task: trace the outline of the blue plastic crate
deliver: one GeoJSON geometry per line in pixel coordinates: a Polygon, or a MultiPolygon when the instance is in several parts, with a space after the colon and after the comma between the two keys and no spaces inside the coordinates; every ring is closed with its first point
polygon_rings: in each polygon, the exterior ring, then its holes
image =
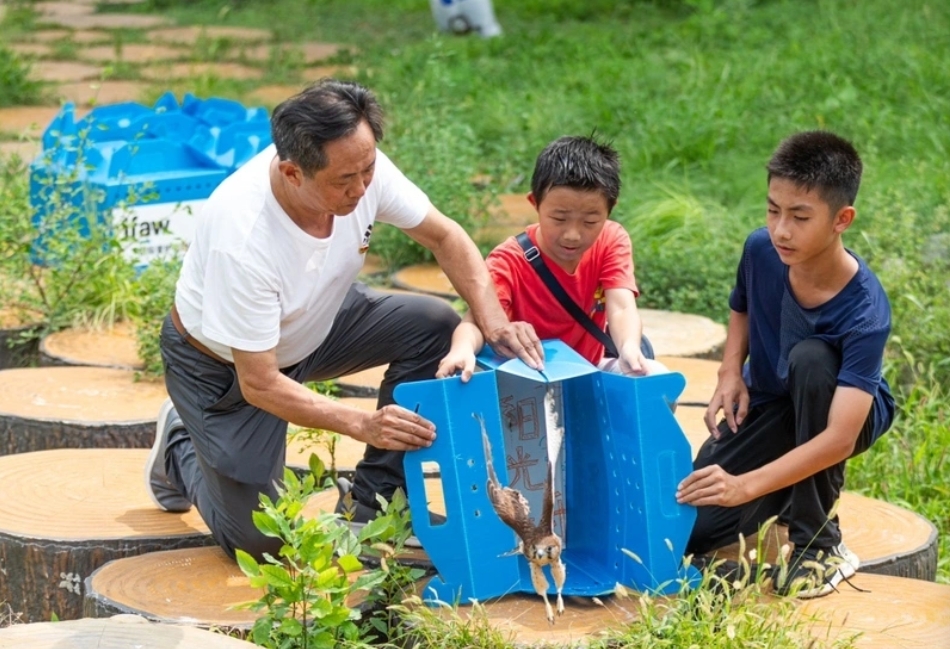
{"type": "Polygon", "coordinates": [[[617,583],[636,590],[669,593],[699,578],[694,568],[683,566],[683,555],[696,515],[695,508],[675,502],[676,485],[692,470],[691,448],[670,407],[685,387],[685,377],[677,373],[646,377],[630,377],[602,372],[558,340],[544,342],[546,360],[543,375],[517,360],[506,360],[485,352],[478,359],[483,369],[464,385],[459,377],[402,384],[394,391],[397,402],[434,422],[439,434],[431,447],[405,454],[404,463],[413,528],[438,572],[428,586],[438,600],[465,603],[471,598],[482,600],[514,592],[534,592],[526,558],[510,554],[518,538],[496,515],[486,493],[487,474],[480,426],[472,414],[483,416],[492,447],[493,464],[501,482],[522,490],[536,519],[540,509],[547,457],[543,394],[550,383],[559,389],[565,435],[555,479],[555,527],[565,543],[562,557],[567,569],[564,595],[600,596],[613,592],[617,583]],[[444,525],[429,524],[422,464],[438,463],[446,513],[444,525]]]}
{"type": "Polygon", "coordinates": [[[236,101],[217,98],[199,99],[189,94],[180,105],[172,93],[165,93],[152,108],[132,102],[97,107],[77,121],[73,104],[66,104],[43,133],[43,153],[31,164],[31,203],[39,221],[54,208],[50,198],[73,206],[79,220],[93,216],[114,223],[129,239],[128,249],[130,256],[146,262],[177,241],[190,242],[194,227],[190,216],[224,179],[271,143],[269,118],[264,108],[246,108],[236,101]]]}

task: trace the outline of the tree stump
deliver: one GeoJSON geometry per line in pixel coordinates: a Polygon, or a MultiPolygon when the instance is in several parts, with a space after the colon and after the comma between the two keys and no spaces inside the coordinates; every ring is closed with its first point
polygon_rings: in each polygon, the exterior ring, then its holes
{"type": "Polygon", "coordinates": [[[339,393],[341,397],[371,398],[375,399],[378,395],[378,390],[388,366],[389,365],[382,365],[348,375],[337,379],[336,383],[339,389],[339,393]]]}
{"type": "MultiPolygon", "coordinates": [[[[238,604],[258,600],[265,590],[251,587],[249,580],[235,563],[219,547],[204,547],[156,552],[112,561],[98,569],[87,579],[84,613],[86,617],[101,617],[132,612],[154,622],[191,625],[202,628],[211,628],[241,637],[250,630],[257,616],[256,612],[234,608],[238,604]]],[[[352,607],[360,605],[365,596],[357,592],[347,604],[352,607]]]]}
{"type": "Polygon", "coordinates": [[[121,322],[110,328],[98,329],[71,328],[48,334],[40,341],[40,365],[45,366],[89,366],[131,370],[140,370],[143,366],[137,350],[137,341],[133,326],[126,322],[121,322]]]}
{"type": "Polygon", "coordinates": [[[54,613],[61,619],[76,619],[82,616],[83,580],[98,567],[111,560],[153,551],[207,545],[214,542],[195,508],[185,514],[164,512],[154,506],[144,487],[143,473],[148,451],[136,449],[66,449],[0,456],[0,601],[7,601],[27,622],[48,621],[54,613]]]}
{"type": "Polygon", "coordinates": [[[0,370],[0,455],[59,448],[149,448],[153,440],[158,411],[167,394],[162,382],[136,381],[133,371],[104,368],[82,367],[50,367],[0,370]]]}
{"type": "MultiPolygon", "coordinates": [[[[950,586],[890,576],[860,574],[853,578],[856,585],[871,592],[863,593],[844,587],[831,595],[799,604],[796,613],[804,622],[806,632],[822,641],[848,638],[860,632],[856,645],[862,649],[876,649],[945,647],[950,634],[950,586]]],[[[543,601],[540,597],[524,594],[515,594],[480,603],[482,611],[476,613],[471,606],[458,607],[458,613],[463,620],[483,613],[492,627],[508,634],[516,647],[538,646],[569,647],[586,644],[608,628],[621,628],[637,621],[640,615],[637,597],[606,596],[601,598],[602,606],[587,597],[565,597],[565,613],[551,626],[547,621],[543,601]]],[[[450,609],[432,609],[445,619],[454,614],[450,609]]]]}
{"type": "Polygon", "coordinates": [[[925,649],[950,646],[950,586],[913,579],[890,576],[860,573],[851,579],[854,584],[869,592],[859,592],[842,583],[837,593],[803,603],[800,610],[809,622],[812,635],[828,642],[860,634],[855,645],[861,649],[925,649]]]}
{"type": "Polygon", "coordinates": [[[144,616],[149,621],[219,629],[227,633],[242,635],[249,631],[256,617],[253,611],[234,609],[234,605],[259,599],[264,589],[251,588],[248,579],[233,560],[216,546],[154,552],[124,558],[104,564],[86,578],[83,616],[97,618],[130,613],[144,616]]]}
{"type": "Polygon", "coordinates": [[[90,619],[17,625],[0,630],[0,649],[127,649],[132,648],[165,649],[248,649],[248,644],[241,640],[210,631],[190,627],[153,624],[137,615],[121,615],[110,618],[102,619],[90,619]]]}
{"type": "Polygon", "coordinates": [[[472,239],[481,245],[495,246],[509,237],[517,236],[529,225],[537,222],[538,218],[537,211],[527,200],[527,194],[502,194],[498,196],[499,204],[490,209],[490,221],[472,233],[472,239]]]}
{"type": "Polygon", "coordinates": [[[720,362],[726,337],[726,327],[704,316],[652,309],[639,309],[643,327],[643,333],[651,341],[656,356],[676,356],[715,360],[720,362]]]}
{"type": "MultiPolygon", "coordinates": [[[[932,523],[920,515],[892,504],[847,491],[842,493],[837,512],[844,542],[861,560],[859,572],[911,578],[932,581],[936,579],[937,557],[937,530],[932,523]]],[[[783,546],[788,544],[788,531],[785,525],[773,525],[762,540],[761,552],[757,550],[758,560],[775,564],[783,546]]],[[[736,542],[715,552],[715,557],[738,560],[740,545],[736,542]]],[[[746,552],[757,547],[759,534],[746,539],[746,552]]]]}
{"type": "Polygon", "coordinates": [[[716,361],[678,356],[658,356],[657,360],[665,365],[669,370],[683,374],[686,379],[686,386],[678,401],[678,407],[691,406],[698,406],[705,408],[714,392],[718,382],[718,370],[720,363],[716,361]]]}
{"type": "Polygon", "coordinates": [[[28,367],[37,361],[39,344],[38,333],[41,326],[38,321],[41,316],[37,314],[25,314],[20,310],[7,307],[0,307],[0,369],[28,367]]]}
{"type": "Polygon", "coordinates": [[[709,438],[710,434],[705,424],[704,419],[706,408],[686,405],[679,405],[675,411],[674,415],[684,432],[691,446],[694,459],[701,445],[709,438]]]}
{"type": "Polygon", "coordinates": [[[438,265],[432,264],[420,264],[405,267],[393,274],[391,280],[394,287],[449,299],[456,299],[460,297],[447,277],[438,265]]]}

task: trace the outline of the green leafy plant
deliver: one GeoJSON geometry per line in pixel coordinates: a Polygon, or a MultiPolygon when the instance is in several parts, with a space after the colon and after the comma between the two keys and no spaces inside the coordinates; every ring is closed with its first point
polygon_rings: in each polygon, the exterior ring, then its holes
{"type": "Polygon", "coordinates": [[[372,637],[375,641],[387,640],[399,634],[402,624],[398,607],[405,599],[415,597],[418,581],[426,574],[426,570],[408,565],[399,560],[405,549],[406,542],[411,535],[410,514],[405,494],[401,489],[397,489],[388,503],[382,496],[377,496],[381,509],[380,515],[361,530],[359,540],[368,545],[364,553],[377,561],[384,578],[372,588],[366,601],[373,607],[363,626],[364,637],[372,637]]]}
{"type": "Polygon", "coordinates": [[[253,514],[255,526],[265,535],[283,541],[278,557],[265,554],[261,562],[242,550],[237,550],[237,561],[243,572],[249,576],[251,585],[265,590],[261,599],[245,606],[253,611],[263,611],[250,632],[250,639],[259,646],[284,649],[353,646],[360,645],[359,611],[347,605],[347,599],[355,592],[369,590],[381,582],[384,575],[373,571],[359,573],[364,568],[359,559],[360,544],[347,526],[338,524],[336,514],[324,513],[315,518],[304,517],[303,508],[323,474],[322,462],[312,455],[312,474],[300,480],[291,470],[285,470],[283,483],[278,489],[277,502],[261,495],[261,509],[253,514]]]}
{"type": "Polygon", "coordinates": [[[315,454],[310,457],[311,473],[301,479],[287,469],[276,502],[262,494],[260,510],[253,515],[255,525],[265,535],[283,541],[278,556],[265,555],[261,561],[238,549],[238,564],[254,586],[265,590],[260,599],[242,606],[263,613],[251,630],[250,639],[260,646],[287,649],[350,646],[364,646],[366,637],[387,638],[397,622],[388,606],[409,592],[424,571],[406,566],[397,561],[411,532],[405,495],[398,490],[390,503],[380,498],[381,513],[362,528],[356,537],[335,513],[322,513],[315,518],[303,516],[304,506],[318,485],[330,487],[323,464],[315,454]],[[371,557],[380,568],[365,571],[360,556],[371,557]],[[369,613],[362,619],[361,609],[369,613]]]}

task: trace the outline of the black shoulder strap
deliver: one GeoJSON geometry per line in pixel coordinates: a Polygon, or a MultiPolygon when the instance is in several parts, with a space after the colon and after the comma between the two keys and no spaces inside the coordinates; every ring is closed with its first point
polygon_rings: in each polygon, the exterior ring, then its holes
{"type": "Polygon", "coordinates": [[[615,344],[605,332],[596,325],[593,321],[567,293],[541,258],[541,254],[538,248],[534,246],[527,234],[523,231],[516,238],[524,253],[524,257],[534,269],[553,295],[569,314],[590,334],[603,345],[609,356],[617,357],[617,350],[615,344]]]}

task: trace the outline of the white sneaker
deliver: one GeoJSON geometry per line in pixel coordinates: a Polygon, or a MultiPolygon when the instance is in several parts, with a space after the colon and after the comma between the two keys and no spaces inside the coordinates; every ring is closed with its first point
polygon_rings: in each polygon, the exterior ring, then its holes
{"type": "Polygon", "coordinates": [[[155,505],[162,510],[172,512],[185,512],[190,510],[192,505],[168,480],[165,468],[165,460],[169,435],[174,430],[182,427],[180,419],[171,400],[167,398],[160,409],[157,421],[155,438],[145,465],[144,476],[146,491],[155,505]]]}

